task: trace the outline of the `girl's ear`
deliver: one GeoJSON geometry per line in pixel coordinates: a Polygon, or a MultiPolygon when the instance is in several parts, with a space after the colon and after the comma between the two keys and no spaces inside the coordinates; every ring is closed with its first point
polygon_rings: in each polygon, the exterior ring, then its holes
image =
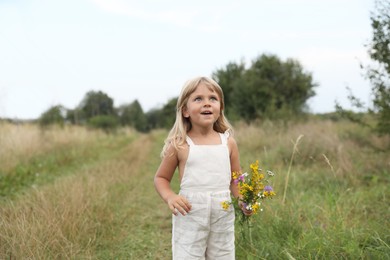
{"type": "Polygon", "coordinates": [[[187,107],[183,107],[182,112],[183,117],[188,118],[189,118],[189,114],[187,110],[187,107]]]}

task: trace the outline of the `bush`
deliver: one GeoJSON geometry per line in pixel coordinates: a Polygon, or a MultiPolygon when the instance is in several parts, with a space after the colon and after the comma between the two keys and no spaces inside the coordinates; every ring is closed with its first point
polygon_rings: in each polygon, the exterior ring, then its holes
{"type": "Polygon", "coordinates": [[[64,106],[58,105],[50,108],[41,115],[39,119],[39,123],[41,127],[46,127],[50,125],[57,124],[61,126],[63,126],[64,122],[64,118],[65,110],[67,110],[63,107],[64,106]]]}
{"type": "Polygon", "coordinates": [[[115,131],[119,124],[117,117],[113,116],[104,115],[100,115],[90,118],[88,121],[88,125],[94,128],[96,128],[101,129],[108,133],[109,132],[115,131]]]}

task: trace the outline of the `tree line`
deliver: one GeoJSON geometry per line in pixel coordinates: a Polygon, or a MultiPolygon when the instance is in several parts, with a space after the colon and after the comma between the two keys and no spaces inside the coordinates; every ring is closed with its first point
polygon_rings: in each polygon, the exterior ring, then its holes
{"type": "MultiPolygon", "coordinates": [[[[275,55],[269,54],[263,54],[254,59],[247,68],[245,62],[231,62],[212,73],[211,77],[218,82],[224,91],[225,99],[225,112],[230,120],[243,120],[247,121],[266,118],[281,119],[304,114],[307,110],[307,100],[315,94],[314,88],[318,85],[313,80],[311,73],[304,70],[302,66],[298,61],[291,59],[284,61],[275,55]]],[[[66,123],[85,125],[104,129],[108,131],[119,126],[130,126],[141,132],[145,132],[157,128],[169,128],[174,124],[177,98],[170,99],[160,108],[155,108],[144,112],[138,100],[116,107],[112,98],[102,91],[89,91],[84,97],[76,108],[68,109],[60,105],[52,106],[39,117],[40,126],[47,126],[53,124],[58,124],[62,125],[66,123]]]]}
{"type": "MultiPolygon", "coordinates": [[[[230,121],[241,120],[249,121],[259,119],[288,119],[308,113],[307,100],[315,95],[315,83],[310,72],[305,71],[302,65],[297,60],[291,59],[284,61],[275,55],[269,54],[264,54],[257,57],[248,65],[243,62],[231,62],[212,73],[211,77],[218,82],[224,91],[225,99],[225,112],[230,121]]],[[[349,98],[353,107],[357,108],[361,113],[346,110],[336,103],[335,109],[339,115],[369,127],[382,134],[390,134],[390,0],[375,0],[375,8],[371,13],[372,38],[366,46],[372,65],[361,65],[371,86],[372,106],[366,106],[351,93],[349,98]],[[368,113],[374,120],[368,123],[365,117],[368,113]]],[[[144,132],[157,128],[170,128],[175,120],[175,110],[177,98],[170,99],[160,108],[155,108],[145,113],[137,100],[117,108],[113,106],[113,99],[101,91],[89,91],[75,109],[67,109],[60,105],[51,107],[40,116],[39,121],[42,126],[53,124],[63,124],[67,122],[74,124],[83,124],[108,130],[120,126],[131,126],[140,131],[144,132]]]]}

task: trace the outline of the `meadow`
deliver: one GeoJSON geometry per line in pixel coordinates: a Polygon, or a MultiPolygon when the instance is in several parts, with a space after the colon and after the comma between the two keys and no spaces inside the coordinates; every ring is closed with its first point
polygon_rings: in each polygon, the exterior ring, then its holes
{"type": "MultiPolygon", "coordinates": [[[[43,130],[32,124],[13,125],[8,123],[0,123],[0,259],[171,259],[171,213],[154,190],[153,178],[160,161],[159,155],[168,130],[156,130],[144,135],[126,127],[111,134],[75,126],[56,127],[43,130]]],[[[236,223],[236,259],[390,259],[390,209],[389,205],[390,161],[390,137],[373,135],[369,130],[345,121],[333,121],[314,117],[305,121],[283,123],[269,121],[249,124],[235,123],[235,135],[239,146],[242,168],[247,171],[250,163],[259,160],[261,166],[274,172],[273,184],[277,195],[273,200],[266,201],[263,211],[252,218],[251,240],[240,225],[236,223]]],[[[178,190],[178,181],[175,177],[173,184],[174,189],[178,190]]]]}

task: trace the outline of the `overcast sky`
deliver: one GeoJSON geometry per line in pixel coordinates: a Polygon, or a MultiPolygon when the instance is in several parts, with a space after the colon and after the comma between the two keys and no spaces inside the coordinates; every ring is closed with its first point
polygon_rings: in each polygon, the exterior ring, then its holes
{"type": "Polygon", "coordinates": [[[53,105],[61,104],[68,108],[75,108],[89,90],[102,91],[114,99],[115,107],[138,99],[145,112],[166,103],[168,99],[177,96],[183,84],[187,79],[200,75],[210,76],[216,70],[224,67],[230,62],[239,62],[243,59],[248,65],[261,54],[274,54],[283,60],[290,58],[298,60],[320,86],[316,88],[316,96],[308,101],[312,113],[321,113],[333,111],[336,100],[348,108],[347,85],[362,101],[369,102],[370,84],[363,77],[359,64],[369,62],[365,45],[369,42],[371,36],[370,13],[373,9],[373,0],[263,0],[251,1],[211,0],[185,1],[174,0],[158,1],[142,0],[136,1],[112,0],[0,0],[0,117],[27,119],[36,118],[53,105]]]}

